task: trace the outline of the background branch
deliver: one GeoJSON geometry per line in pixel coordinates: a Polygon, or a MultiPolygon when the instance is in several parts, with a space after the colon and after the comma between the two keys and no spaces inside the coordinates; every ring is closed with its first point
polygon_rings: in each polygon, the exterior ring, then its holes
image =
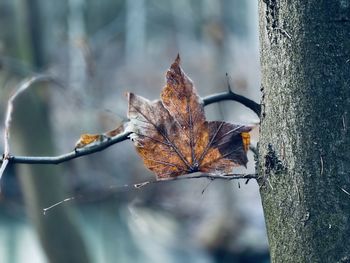
{"type": "Polygon", "coordinates": [[[2,163],[0,169],[0,181],[2,176],[2,175],[5,170],[7,165],[10,161],[10,146],[9,142],[10,134],[10,127],[12,118],[13,108],[13,104],[16,98],[27,89],[33,85],[33,84],[41,82],[52,82],[57,84],[60,85],[52,76],[46,75],[37,75],[25,80],[20,83],[18,87],[15,91],[13,95],[11,95],[8,101],[6,111],[5,120],[4,141],[4,151],[3,156],[1,161],[2,163]]]}

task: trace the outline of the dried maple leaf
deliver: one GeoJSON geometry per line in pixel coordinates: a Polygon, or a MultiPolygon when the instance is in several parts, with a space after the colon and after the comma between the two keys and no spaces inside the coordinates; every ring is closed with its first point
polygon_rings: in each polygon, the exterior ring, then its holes
{"type": "Polygon", "coordinates": [[[128,94],[129,103],[128,114],[130,121],[128,129],[133,132],[130,137],[134,142],[138,152],[143,159],[145,166],[154,172],[158,178],[167,178],[195,172],[201,172],[215,174],[223,174],[232,172],[232,168],[241,165],[246,165],[247,161],[246,151],[249,145],[249,133],[251,126],[237,125],[220,121],[206,121],[203,102],[197,94],[192,82],[181,69],[179,55],[165,75],[167,83],[161,93],[161,99],[153,102],[132,93],[128,94]]]}

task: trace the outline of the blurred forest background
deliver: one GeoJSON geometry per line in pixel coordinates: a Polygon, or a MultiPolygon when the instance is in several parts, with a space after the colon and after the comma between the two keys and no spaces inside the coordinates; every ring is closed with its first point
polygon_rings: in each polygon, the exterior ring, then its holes
{"type": "MultiPolygon", "coordinates": [[[[164,74],[179,52],[182,59],[182,67],[194,82],[201,97],[228,89],[225,74],[229,74],[233,90],[259,102],[258,20],[257,0],[162,0],[66,0],[58,1],[36,0],[0,0],[0,127],[2,135],[6,102],[22,79],[38,73],[51,74],[61,85],[44,84],[36,85],[16,99],[11,132],[11,153],[17,155],[56,155],[72,151],[81,133],[101,133],[116,127],[126,120],[127,102],[124,92],[130,91],[151,99],[157,99],[164,84],[164,74]]],[[[264,220],[256,183],[199,179],[148,185],[139,190],[131,186],[154,177],[143,165],[129,141],[111,147],[104,151],[59,165],[18,165],[9,167],[1,181],[0,208],[0,262],[10,263],[25,262],[203,262],[269,262],[264,220]],[[42,209],[71,196],[78,198],[51,209],[45,216],[42,209]]],[[[247,123],[258,123],[253,112],[234,102],[222,102],[205,108],[208,118],[247,123]]],[[[254,172],[254,160],[250,152],[248,170],[237,168],[236,172],[254,172]]],[[[256,145],[257,133],[252,142],[256,145]]],[[[3,153],[3,145],[1,140],[0,149],[3,153]]]]}

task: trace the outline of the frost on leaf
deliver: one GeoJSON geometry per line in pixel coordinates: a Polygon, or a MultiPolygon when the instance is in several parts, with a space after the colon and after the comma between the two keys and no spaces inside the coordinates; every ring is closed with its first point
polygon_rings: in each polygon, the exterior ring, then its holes
{"type": "Polygon", "coordinates": [[[128,116],[130,120],[128,130],[133,132],[130,137],[134,142],[139,155],[143,158],[145,166],[154,172],[158,178],[165,178],[178,176],[194,172],[201,172],[213,174],[223,174],[232,172],[233,167],[246,165],[247,161],[246,152],[248,148],[250,127],[218,121],[206,121],[203,103],[200,97],[198,96],[191,80],[182,70],[180,66],[180,57],[178,56],[166,74],[166,84],[161,93],[161,100],[151,101],[132,93],[128,94],[129,105],[128,110],[128,116]]]}

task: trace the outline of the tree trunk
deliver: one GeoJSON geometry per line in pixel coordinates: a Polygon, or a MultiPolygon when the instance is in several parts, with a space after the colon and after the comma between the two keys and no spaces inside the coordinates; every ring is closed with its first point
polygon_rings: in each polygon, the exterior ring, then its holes
{"type": "Polygon", "coordinates": [[[259,166],[261,193],[267,228],[272,262],[350,262],[350,244],[349,240],[350,226],[350,137],[349,131],[350,117],[350,0],[315,0],[303,1],[259,0],[262,83],[262,104],[261,129],[259,148],[260,161],[259,166]]]}
{"type": "MultiPolygon", "coordinates": [[[[43,209],[67,197],[64,191],[64,181],[60,167],[19,165],[16,166],[28,213],[37,231],[39,239],[49,262],[51,263],[70,262],[78,263],[82,262],[86,263],[90,262],[89,256],[77,222],[71,207],[64,206],[44,216],[43,209]]],[[[23,155],[40,154],[55,155],[54,143],[49,116],[47,91],[36,87],[19,97],[15,103],[11,133],[14,142],[18,147],[23,155]]],[[[16,55],[36,69],[44,68],[45,64],[41,36],[41,25],[39,7],[39,2],[35,0],[27,0],[25,1],[17,1],[16,15],[18,20],[13,27],[20,33],[14,47],[18,46],[16,55]]],[[[11,148],[16,148],[15,144],[11,148]]]]}

